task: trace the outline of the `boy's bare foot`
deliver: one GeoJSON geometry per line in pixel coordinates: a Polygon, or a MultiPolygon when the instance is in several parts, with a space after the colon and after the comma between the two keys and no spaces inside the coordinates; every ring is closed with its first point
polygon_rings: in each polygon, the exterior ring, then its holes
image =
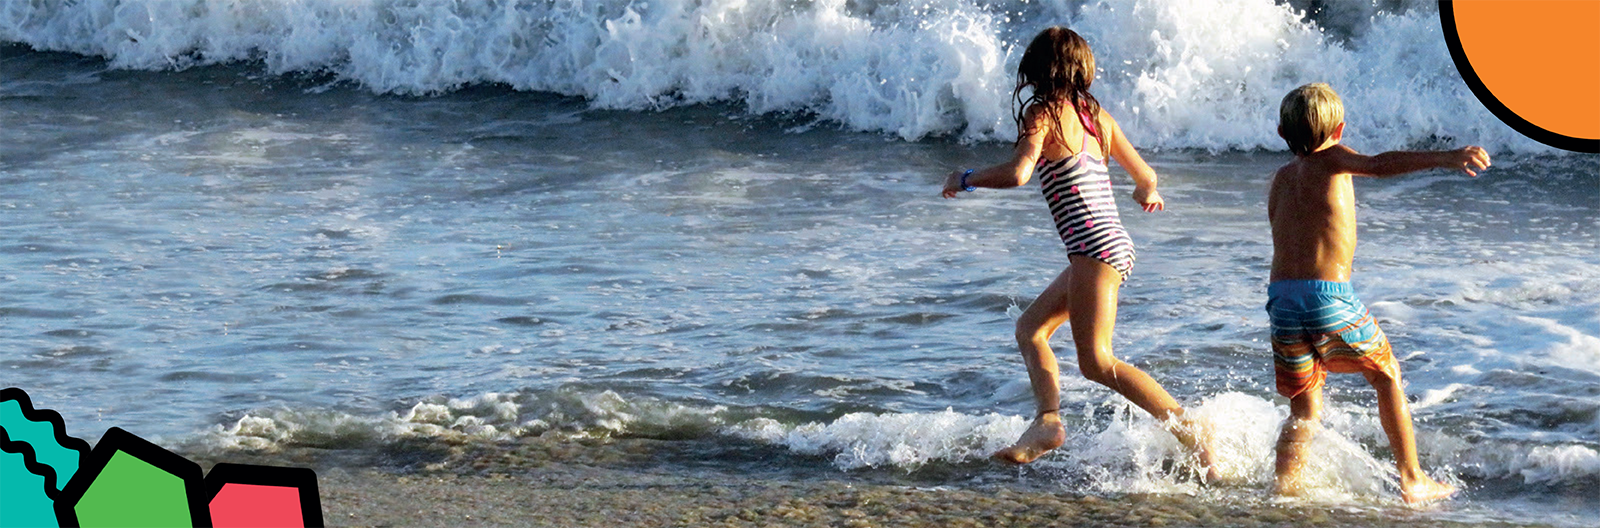
{"type": "Polygon", "coordinates": [[[1299,497],[1304,495],[1306,491],[1301,480],[1301,476],[1297,473],[1290,475],[1281,475],[1277,477],[1274,486],[1274,493],[1279,496],[1286,497],[1299,497]]]}
{"type": "Polygon", "coordinates": [[[1452,485],[1438,482],[1427,476],[1423,476],[1415,482],[1409,483],[1402,483],[1401,490],[1402,498],[1409,504],[1417,505],[1444,499],[1449,497],[1458,491],[1456,487],[1452,485]]]}
{"type": "Polygon", "coordinates": [[[1063,444],[1065,440],[1063,425],[1057,412],[1051,411],[1039,415],[1014,444],[993,454],[992,459],[1015,464],[1026,464],[1063,444]]]}
{"type": "Polygon", "coordinates": [[[1275,491],[1278,495],[1292,497],[1304,494],[1305,488],[1303,472],[1306,462],[1306,449],[1320,427],[1315,421],[1299,419],[1292,416],[1284,424],[1276,445],[1275,482],[1275,491]]]}

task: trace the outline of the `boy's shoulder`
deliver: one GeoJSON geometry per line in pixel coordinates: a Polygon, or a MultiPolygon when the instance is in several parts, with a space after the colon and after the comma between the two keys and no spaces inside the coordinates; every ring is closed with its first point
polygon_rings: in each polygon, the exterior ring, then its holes
{"type": "Polygon", "coordinates": [[[1297,180],[1302,178],[1308,173],[1309,165],[1306,158],[1301,156],[1297,156],[1292,159],[1281,166],[1273,173],[1272,182],[1276,188],[1277,184],[1286,180],[1297,180]]]}
{"type": "Polygon", "coordinates": [[[1295,157],[1276,169],[1274,173],[1275,178],[1280,177],[1300,171],[1304,164],[1304,158],[1296,155],[1295,157]]]}
{"type": "Polygon", "coordinates": [[[1305,156],[1297,156],[1279,168],[1274,177],[1291,176],[1302,178],[1329,178],[1344,175],[1349,175],[1353,166],[1361,155],[1353,150],[1343,145],[1336,144],[1305,156]]]}

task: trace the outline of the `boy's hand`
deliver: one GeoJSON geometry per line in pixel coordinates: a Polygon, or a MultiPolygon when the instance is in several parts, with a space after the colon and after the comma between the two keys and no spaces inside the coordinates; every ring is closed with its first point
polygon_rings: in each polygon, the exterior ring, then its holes
{"type": "Polygon", "coordinates": [[[957,170],[950,173],[947,177],[942,192],[942,196],[947,199],[954,198],[964,190],[960,183],[961,177],[965,171],[957,170]]]}
{"type": "Polygon", "coordinates": [[[1478,174],[1472,169],[1482,170],[1490,167],[1490,156],[1483,148],[1475,146],[1469,146],[1452,152],[1451,167],[1458,168],[1470,176],[1474,177],[1478,174]]]}
{"type": "Polygon", "coordinates": [[[1164,201],[1160,194],[1152,187],[1137,186],[1133,194],[1135,201],[1147,212],[1164,211],[1164,201]]]}

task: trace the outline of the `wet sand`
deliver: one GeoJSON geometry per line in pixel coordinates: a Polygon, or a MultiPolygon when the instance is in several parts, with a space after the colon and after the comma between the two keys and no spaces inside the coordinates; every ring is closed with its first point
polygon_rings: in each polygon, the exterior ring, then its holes
{"type": "Polygon", "coordinates": [[[553,468],[523,476],[399,475],[371,470],[325,472],[321,477],[324,518],[329,526],[387,526],[756,527],[760,526],[835,527],[902,526],[906,527],[1167,526],[1297,527],[1310,526],[1404,526],[1411,527],[1512,526],[1508,524],[1461,523],[1428,519],[1424,512],[1356,510],[1300,506],[1275,506],[1264,502],[1237,504],[1208,503],[1186,496],[1131,495],[1111,498],[998,489],[992,490],[931,489],[829,480],[793,482],[706,475],[674,476],[585,468],[553,468]]]}
{"type": "Polygon", "coordinates": [[[1200,497],[1179,494],[1095,495],[1062,490],[1063,483],[1022,475],[1030,471],[999,471],[988,461],[931,472],[838,471],[821,458],[799,456],[778,448],[731,449],[714,443],[647,439],[577,438],[547,435],[505,443],[467,441],[400,443],[381,449],[282,449],[265,452],[232,450],[186,453],[207,469],[217,461],[315,468],[317,472],[324,518],[328,526],[784,527],[902,527],[1175,526],[1281,527],[1328,526],[1408,527],[1527,526],[1522,524],[1451,520],[1430,508],[1413,509],[1398,505],[1333,505],[1275,501],[1263,491],[1238,487],[1200,497]]]}

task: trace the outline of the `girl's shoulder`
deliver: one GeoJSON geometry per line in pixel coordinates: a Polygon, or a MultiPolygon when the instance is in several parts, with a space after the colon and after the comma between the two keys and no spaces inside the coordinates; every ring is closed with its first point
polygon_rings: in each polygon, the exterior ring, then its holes
{"type": "Polygon", "coordinates": [[[1102,131],[1109,137],[1112,135],[1120,134],[1120,126],[1110,113],[1101,105],[1097,110],[1097,115],[1093,116],[1094,125],[1098,131],[1102,131]]]}
{"type": "Polygon", "coordinates": [[[1044,103],[1040,102],[1031,104],[1023,110],[1023,118],[1030,122],[1035,122],[1043,118],[1053,117],[1056,119],[1046,119],[1041,124],[1047,125],[1052,121],[1068,121],[1079,122],[1079,117],[1087,117],[1095,125],[1116,126],[1116,121],[1104,107],[1095,104],[1095,115],[1090,116],[1084,109],[1074,109],[1068,112],[1068,105],[1044,103]]]}
{"type": "Polygon", "coordinates": [[[1040,102],[1036,102],[1027,106],[1023,112],[1023,117],[1026,121],[1031,123],[1048,124],[1048,119],[1054,111],[1051,104],[1040,102]]]}
{"type": "Polygon", "coordinates": [[[1096,111],[1092,118],[1097,125],[1114,125],[1116,122],[1109,112],[1104,107],[1097,104],[1095,109],[1096,111]]]}

